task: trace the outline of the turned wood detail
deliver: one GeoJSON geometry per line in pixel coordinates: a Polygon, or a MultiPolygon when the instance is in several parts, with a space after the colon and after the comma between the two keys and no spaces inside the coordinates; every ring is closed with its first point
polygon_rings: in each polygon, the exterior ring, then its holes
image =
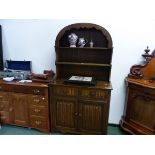
{"type": "Polygon", "coordinates": [[[133,65],[130,69],[130,74],[129,72],[128,77],[130,77],[140,79],[144,77],[144,73],[143,68],[147,67],[147,66],[152,59],[153,58],[155,58],[155,50],[153,50],[151,54],[149,54],[150,50],[148,46],[147,47],[144,51],[145,51],[145,53],[141,55],[143,56],[145,60],[144,59],[144,64],[133,65]]]}

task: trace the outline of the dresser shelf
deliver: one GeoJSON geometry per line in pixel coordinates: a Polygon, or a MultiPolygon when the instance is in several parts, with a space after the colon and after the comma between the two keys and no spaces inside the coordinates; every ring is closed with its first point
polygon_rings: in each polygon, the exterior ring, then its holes
{"type": "Polygon", "coordinates": [[[72,65],[85,66],[90,66],[94,67],[92,66],[96,67],[94,66],[103,67],[111,67],[111,64],[104,64],[90,63],[83,63],[69,62],[56,62],[56,65],[72,65]]]}

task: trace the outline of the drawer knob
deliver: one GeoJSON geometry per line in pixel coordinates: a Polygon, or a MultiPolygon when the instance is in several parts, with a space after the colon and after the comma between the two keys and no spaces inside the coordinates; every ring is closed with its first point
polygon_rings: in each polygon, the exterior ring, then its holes
{"type": "Polygon", "coordinates": [[[42,97],[42,100],[45,100],[45,97],[42,97]]]}
{"type": "Polygon", "coordinates": [[[33,90],[34,94],[39,94],[40,92],[40,90],[36,89],[33,90]]]}
{"type": "Polygon", "coordinates": [[[36,126],[37,125],[39,125],[43,122],[39,121],[35,121],[36,126]]]}
{"type": "Polygon", "coordinates": [[[39,112],[42,110],[38,109],[34,109],[34,112],[38,113],[39,112]]]}
{"type": "Polygon", "coordinates": [[[39,103],[40,101],[40,99],[34,99],[34,102],[39,103]]]}
{"type": "Polygon", "coordinates": [[[9,110],[10,112],[14,110],[13,109],[12,106],[9,110]]]}

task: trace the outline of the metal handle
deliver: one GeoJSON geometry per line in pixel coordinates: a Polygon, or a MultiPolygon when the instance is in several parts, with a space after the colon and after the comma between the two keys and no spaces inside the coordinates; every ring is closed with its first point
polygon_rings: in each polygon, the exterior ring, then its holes
{"type": "Polygon", "coordinates": [[[40,99],[34,99],[34,103],[35,102],[39,103],[40,101],[40,99]]]}
{"type": "Polygon", "coordinates": [[[34,112],[38,113],[39,112],[42,110],[38,109],[34,109],[34,112]]]}
{"type": "Polygon", "coordinates": [[[38,125],[42,124],[42,122],[40,121],[35,121],[35,124],[38,125]]]}
{"type": "Polygon", "coordinates": [[[40,92],[40,90],[36,89],[33,90],[34,94],[39,94],[40,92]]]}
{"type": "Polygon", "coordinates": [[[13,109],[12,107],[10,108],[9,109],[10,112],[14,110],[13,109]]]}

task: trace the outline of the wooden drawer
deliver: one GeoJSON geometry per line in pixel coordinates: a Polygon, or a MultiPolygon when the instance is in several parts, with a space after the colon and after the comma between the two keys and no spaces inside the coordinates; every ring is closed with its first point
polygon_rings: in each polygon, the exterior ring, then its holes
{"type": "Polygon", "coordinates": [[[71,97],[77,96],[78,89],[73,87],[61,86],[53,86],[53,94],[55,95],[68,96],[73,96],[71,97]]]}
{"type": "Polygon", "coordinates": [[[0,91],[9,92],[23,93],[28,94],[41,95],[45,95],[48,89],[47,88],[30,86],[26,85],[13,85],[9,84],[11,85],[7,84],[1,84],[0,87],[0,91]]]}
{"type": "Polygon", "coordinates": [[[4,84],[0,84],[0,91],[8,91],[6,92],[10,91],[10,87],[4,84]]]}
{"type": "Polygon", "coordinates": [[[108,92],[104,90],[94,89],[85,89],[81,88],[83,89],[79,89],[79,97],[84,98],[88,98],[98,100],[102,100],[106,102],[107,102],[108,98],[108,92]]]}
{"type": "Polygon", "coordinates": [[[13,85],[10,86],[10,90],[11,92],[22,93],[28,94],[41,95],[45,95],[46,93],[46,89],[45,88],[37,87],[31,87],[23,85],[17,85],[19,86],[13,85]]]}
{"type": "Polygon", "coordinates": [[[47,129],[48,127],[48,122],[47,118],[34,116],[31,116],[30,119],[30,127],[38,129],[47,129]]]}
{"type": "Polygon", "coordinates": [[[38,105],[43,106],[48,106],[48,99],[46,97],[39,95],[32,95],[30,98],[30,104],[33,105],[37,105],[40,106],[38,105]]]}
{"type": "Polygon", "coordinates": [[[44,107],[31,105],[29,111],[30,115],[34,115],[39,116],[48,117],[48,109],[44,107]]]}

